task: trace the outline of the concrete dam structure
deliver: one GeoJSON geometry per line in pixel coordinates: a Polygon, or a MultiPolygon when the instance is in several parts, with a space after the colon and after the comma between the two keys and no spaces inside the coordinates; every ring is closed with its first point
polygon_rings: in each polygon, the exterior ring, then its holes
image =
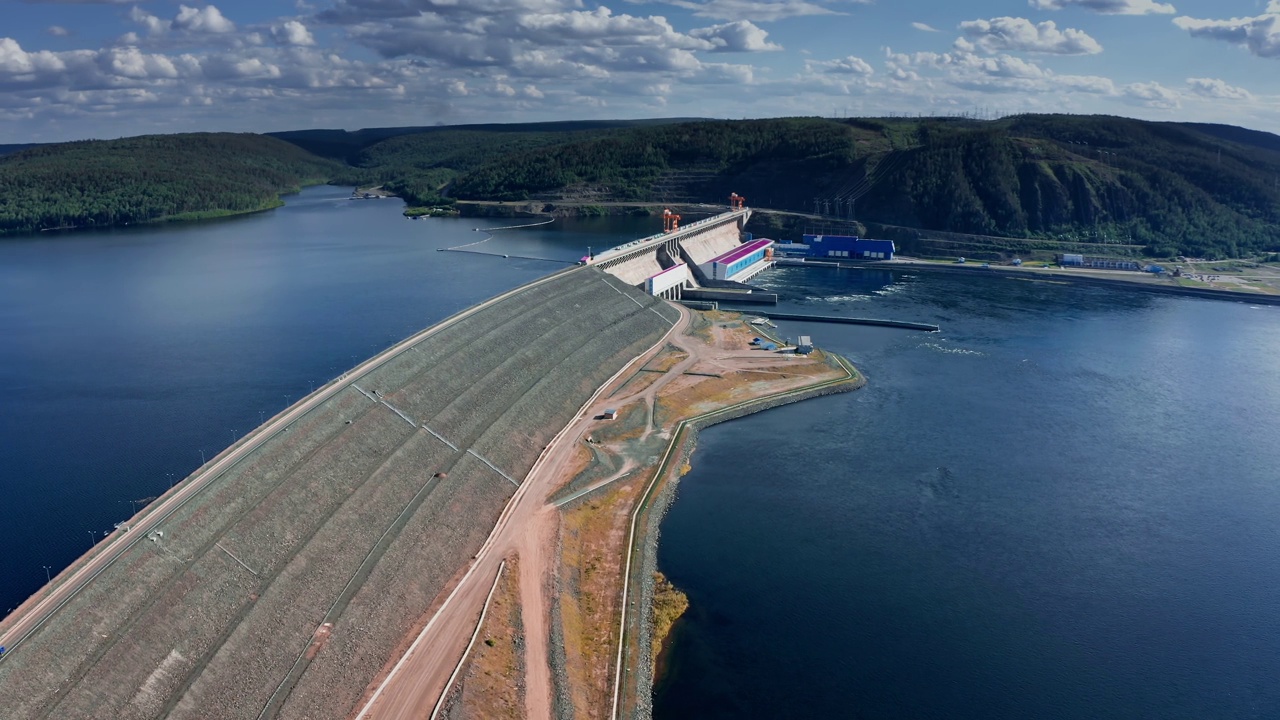
{"type": "MultiPolygon", "coordinates": [[[[673,300],[681,299],[684,290],[703,287],[713,280],[711,269],[718,259],[731,256],[740,249],[743,230],[751,215],[750,208],[740,208],[681,227],[624,244],[601,253],[589,260],[589,264],[604,270],[628,285],[643,289],[651,295],[673,300]]],[[[772,261],[765,260],[762,247],[760,257],[752,259],[731,278],[717,278],[742,281],[770,266],[772,261]]]]}
{"type": "MultiPolygon", "coordinates": [[[[368,687],[456,575],[471,562],[546,446],[606,381],[665,336],[680,318],[678,309],[594,267],[575,267],[498,296],[416,334],[321,388],[241,440],[140,513],[0,624],[0,690],[6,719],[67,718],[346,718],[356,710],[368,687]]],[[[647,261],[626,255],[636,268],[647,261]]]]}

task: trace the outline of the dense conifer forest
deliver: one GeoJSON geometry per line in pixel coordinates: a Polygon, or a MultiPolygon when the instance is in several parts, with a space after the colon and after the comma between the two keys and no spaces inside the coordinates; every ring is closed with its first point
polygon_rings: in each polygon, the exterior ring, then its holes
{"type": "Polygon", "coordinates": [[[841,121],[810,119],[715,122],[636,129],[623,134],[524,152],[460,175],[452,190],[458,199],[556,199],[577,195],[604,200],[721,202],[729,190],[744,194],[753,206],[849,217],[883,224],[970,234],[1144,245],[1149,255],[1191,254],[1230,257],[1280,250],[1280,137],[1237,128],[1148,122],[1114,117],[1020,116],[999,121],[866,119],[841,121]]]}
{"type": "Polygon", "coordinates": [[[613,121],[289,132],[266,136],[217,134],[160,136],[36,147],[0,157],[0,233],[66,226],[94,226],[249,211],[272,206],[280,195],[310,181],[381,187],[416,205],[443,205],[459,200],[721,203],[731,190],[746,196],[750,205],[938,232],[1140,246],[1150,255],[1247,256],[1280,251],[1280,136],[1223,125],[1152,122],[1105,116],[1023,115],[988,122],[954,118],[832,120],[812,118],[736,121],[613,121]]]}
{"type": "Polygon", "coordinates": [[[279,195],[297,191],[303,185],[327,182],[340,168],[336,163],[317,157],[289,143],[262,135],[221,133],[148,136],[108,141],[89,141],[40,146],[0,157],[0,233],[63,228],[101,227],[176,219],[195,219],[260,210],[280,205],[279,195]]]}

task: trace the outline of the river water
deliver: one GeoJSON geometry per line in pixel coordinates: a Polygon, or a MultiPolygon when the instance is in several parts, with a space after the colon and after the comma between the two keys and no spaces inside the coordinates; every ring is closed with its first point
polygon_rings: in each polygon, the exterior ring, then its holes
{"type": "MultiPolygon", "coordinates": [[[[781,323],[785,335],[811,334],[818,345],[851,357],[871,379],[865,389],[770,411],[707,430],[663,526],[658,564],[691,598],[690,612],[677,626],[657,695],[656,717],[1071,718],[1240,718],[1280,716],[1280,523],[1280,367],[1280,316],[1276,309],[1012,280],[781,268],[759,279],[783,295],[782,309],[918,320],[942,325],[940,334],[825,324],[781,323]]],[[[227,221],[2,240],[0,253],[0,612],[13,606],[89,547],[90,536],[129,516],[132,501],[154,496],[286,403],[398,339],[496,293],[564,266],[517,255],[571,262],[585,252],[651,233],[653,221],[625,218],[586,220],[499,233],[477,249],[512,258],[436,251],[486,237],[472,229],[510,221],[403,220],[396,200],[349,201],[341,188],[311,188],[272,212],[227,221]]]]}
{"type": "Polygon", "coordinates": [[[1280,314],[1277,309],[1018,280],[781,268],[760,279],[782,295],[782,309],[931,322],[943,327],[939,334],[840,325],[781,323],[784,334],[811,334],[817,345],[849,356],[870,378],[865,389],[770,411],[707,430],[662,528],[658,566],[690,597],[691,609],[675,630],[656,701],[656,718],[1280,718],[1280,418],[1280,314]]]}

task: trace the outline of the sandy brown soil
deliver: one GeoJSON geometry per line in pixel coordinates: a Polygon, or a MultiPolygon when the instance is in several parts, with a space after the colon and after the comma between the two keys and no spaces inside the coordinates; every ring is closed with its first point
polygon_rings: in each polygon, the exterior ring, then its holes
{"type": "Polygon", "coordinates": [[[621,549],[625,543],[630,513],[644,488],[646,478],[635,474],[599,494],[587,498],[565,513],[560,571],[562,580],[559,606],[564,634],[566,660],[562,678],[571,690],[575,718],[605,718],[610,710],[613,662],[618,641],[619,589],[622,583],[621,549]]]}
{"type": "Polygon", "coordinates": [[[487,614],[458,685],[446,703],[443,715],[453,720],[517,720],[524,716],[524,630],[521,613],[519,558],[508,559],[487,614]],[[513,683],[513,678],[522,680],[513,683]]]}

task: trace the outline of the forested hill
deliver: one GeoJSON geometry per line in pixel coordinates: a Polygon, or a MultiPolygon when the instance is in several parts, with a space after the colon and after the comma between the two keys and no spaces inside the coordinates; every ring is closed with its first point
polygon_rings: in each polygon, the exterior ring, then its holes
{"type": "Polygon", "coordinates": [[[278,205],[280,194],[298,190],[302,185],[327,182],[340,168],[336,163],[316,157],[294,145],[275,138],[251,134],[205,133],[138,137],[107,141],[89,141],[40,146],[0,157],[0,233],[71,227],[96,227],[175,219],[211,217],[264,209],[278,205]]]}
{"type": "Polygon", "coordinates": [[[456,200],[627,201],[723,203],[730,191],[745,195],[750,206],[813,213],[910,228],[1004,237],[1056,239],[1144,246],[1149,254],[1235,257],[1280,251],[1280,136],[1224,125],[1149,122],[1104,116],[1026,115],[985,122],[960,119],[783,119],[740,121],[600,121],[360,130],[312,130],[272,135],[188,134],[38,146],[0,157],[0,233],[63,227],[87,227],[232,214],[275,206],[280,195],[312,182],[382,186],[414,205],[447,204],[456,200]]]}
{"type": "Polygon", "coordinates": [[[1059,238],[1146,245],[1151,254],[1239,255],[1280,249],[1280,137],[1230,126],[1158,123],[1103,116],[1027,115],[986,122],[946,119],[800,119],[706,122],[631,129],[606,136],[518,153],[460,175],[452,186],[454,196],[463,199],[569,199],[721,202],[731,190],[745,195],[753,206],[811,212],[848,214],[851,202],[858,220],[936,230],[1011,237],[1059,238]]]}
{"type": "Polygon", "coordinates": [[[337,129],[314,129],[266,133],[267,135],[289,141],[316,155],[348,162],[355,162],[361,151],[384,140],[411,135],[427,136],[438,133],[466,132],[483,134],[496,140],[502,135],[583,133],[587,132],[696,121],[699,118],[665,118],[636,120],[592,120],[525,123],[499,123],[378,128],[369,128],[352,131],[337,129]]]}
{"type": "Polygon", "coordinates": [[[376,185],[403,198],[411,205],[434,205],[449,202],[440,192],[457,175],[491,163],[500,163],[508,157],[533,150],[611,136],[629,129],[670,124],[698,122],[693,119],[656,119],[652,120],[612,120],[466,125],[432,127],[364,129],[352,132],[337,130],[314,130],[283,132],[273,134],[314,153],[346,162],[351,168],[333,178],[336,183],[366,186],[376,185]]]}

